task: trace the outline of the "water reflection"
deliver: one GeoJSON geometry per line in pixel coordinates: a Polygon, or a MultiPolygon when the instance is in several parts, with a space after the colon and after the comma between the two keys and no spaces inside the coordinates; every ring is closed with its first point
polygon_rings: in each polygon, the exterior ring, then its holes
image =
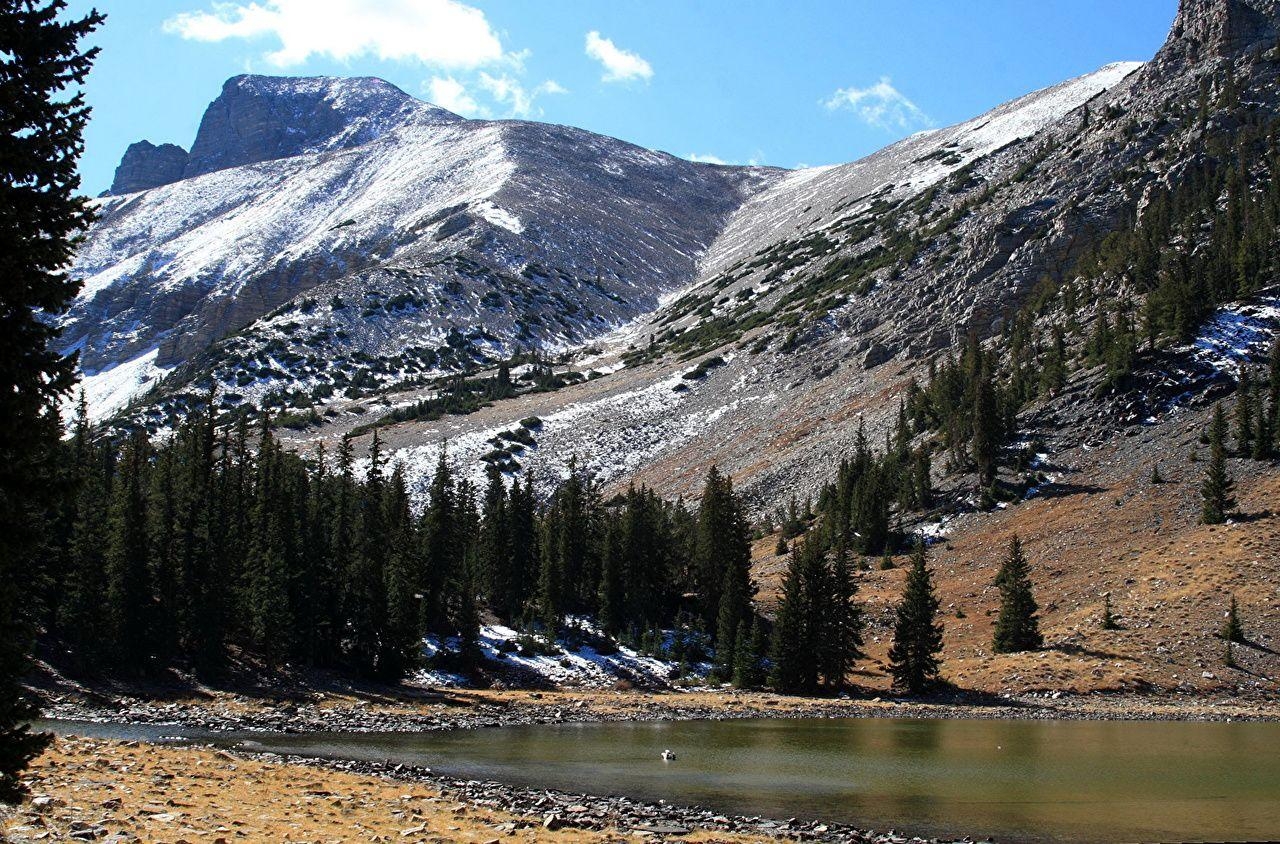
{"type": "MultiPolygon", "coordinates": [[[[1061,841],[1272,839],[1280,826],[1280,725],[1112,722],[880,719],[599,724],[415,734],[311,735],[253,734],[262,749],[342,758],[393,759],[474,777],[498,779],[524,785],[707,805],[727,812],[830,819],[882,830],[892,828],[923,835],[992,836],[1008,841],[1061,841]],[[671,748],[678,758],[666,763],[660,753],[671,748]]],[[[179,729],[91,725],[60,728],[92,735],[153,739],[179,729]]],[[[218,737],[231,744],[247,736],[218,737]]]]}

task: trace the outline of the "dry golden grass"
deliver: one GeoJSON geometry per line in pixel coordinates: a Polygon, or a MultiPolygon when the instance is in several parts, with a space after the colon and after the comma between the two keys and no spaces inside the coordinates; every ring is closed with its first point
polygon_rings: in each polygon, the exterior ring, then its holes
{"type": "MultiPolygon", "coordinates": [[[[0,826],[15,842],[71,840],[77,828],[101,826],[110,834],[129,833],[142,842],[418,842],[483,842],[498,841],[583,842],[623,839],[617,831],[592,832],[567,828],[548,830],[535,820],[456,801],[427,786],[364,775],[238,758],[222,752],[71,738],[61,739],[35,763],[30,773],[33,793],[51,800],[45,807],[21,806],[0,826]]],[[[748,842],[756,838],[696,831],[682,839],[697,842],[748,842]]]]}
{"type": "MultiPolygon", "coordinates": [[[[1148,690],[1275,689],[1280,666],[1280,562],[1280,475],[1272,465],[1232,460],[1232,470],[1239,478],[1240,521],[1217,527],[1198,524],[1200,462],[1166,468],[1194,446],[1194,425],[1187,425],[1181,442],[1160,449],[1158,434],[1144,450],[1125,438],[1101,449],[1067,455],[1080,463],[1062,481],[1076,486],[993,513],[969,516],[947,541],[931,547],[930,559],[945,626],[944,677],[962,688],[986,692],[1148,690]],[[992,625],[999,601],[992,579],[1014,533],[1021,537],[1032,569],[1047,648],[1040,652],[1002,656],[990,654],[992,625]],[[1231,594],[1236,596],[1250,643],[1233,648],[1239,670],[1225,667],[1225,643],[1217,636],[1231,594]],[[1150,454],[1164,456],[1165,484],[1150,484],[1150,454]],[[1103,630],[1100,624],[1107,593],[1122,630],[1103,630]]],[[[884,665],[892,632],[892,610],[901,593],[907,558],[897,558],[897,568],[881,572],[875,559],[859,581],[869,620],[866,662],[856,681],[872,688],[888,688],[884,665]]],[[[786,560],[774,555],[775,535],[756,542],[752,556],[762,604],[775,602],[786,560]]]]}

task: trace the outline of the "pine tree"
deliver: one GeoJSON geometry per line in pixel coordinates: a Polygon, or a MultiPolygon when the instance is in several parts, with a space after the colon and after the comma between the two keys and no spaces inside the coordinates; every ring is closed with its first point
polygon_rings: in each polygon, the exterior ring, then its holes
{"type": "Polygon", "coordinates": [[[1111,602],[1110,595],[1108,592],[1104,597],[1104,605],[1101,626],[1103,630],[1119,630],[1119,623],[1113,613],[1111,602]]]}
{"type": "Polygon", "coordinates": [[[354,528],[347,588],[346,611],[349,622],[349,656],[356,670],[365,676],[380,678],[395,674],[388,662],[386,635],[388,623],[387,580],[387,547],[389,535],[387,498],[383,489],[383,462],[378,434],[376,430],[369,451],[369,467],[363,483],[358,485],[355,491],[356,520],[354,528]]]}
{"type": "Polygon", "coordinates": [[[61,429],[57,417],[57,402],[71,389],[75,375],[75,355],[62,355],[54,348],[59,332],[57,319],[79,289],[79,281],[66,275],[78,234],[92,221],[86,199],[74,195],[79,187],[76,160],[82,150],[81,135],[89,114],[82,93],[63,98],[62,94],[83,84],[98,50],[80,51],[78,43],[104,21],[96,12],[72,21],[60,18],[67,5],[61,0],[2,0],[0,10],[0,113],[6,131],[0,134],[0,159],[4,162],[0,188],[0,327],[0,555],[0,802],[17,802],[24,792],[20,777],[30,759],[39,754],[49,739],[27,727],[37,710],[19,684],[28,667],[35,596],[26,591],[40,580],[35,565],[45,519],[66,493],[58,484],[61,429]]]}
{"type": "Polygon", "coordinates": [[[816,655],[812,649],[809,635],[811,619],[807,617],[807,603],[803,546],[793,544],[787,570],[783,579],[781,596],[776,614],[770,651],[771,670],[768,683],[778,691],[792,692],[809,690],[816,686],[817,676],[816,655]]]}
{"type": "Polygon", "coordinates": [[[1201,490],[1202,504],[1202,523],[1209,525],[1223,524],[1226,520],[1227,514],[1236,506],[1233,498],[1234,484],[1228,472],[1226,464],[1226,452],[1227,422],[1220,403],[1214,407],[1214,414],[1209,433],[1210,458],[1201,490]]]}
{"type": "Polygon", "coordinates": [[[1234,593],[1230,597],[1229,606],[1220,635],[1230,643],[1245,643],[1245,637],[1242,625],[1239,618],[1237,602],[1234,593]]]}
{"type": "Polygon", "coordinates": [[[708,472],[699,510],[694,551],[693,566],[698,591],[702,598],[704,624],[718,633],[716,642],[719,666],[727,676],[731,671],[734,648],[734,637],[741,622],[750,617],[750,599],[754,591],[749,580],[750,564],[749,528],[729,479],[713,465],[708,472]]]}
{"type": "Polygon", "coordinates": [[[1022,550],[1020,539],[1015,535],[1011,541],[1008,553],[995,580],[995,584],[1000,592],[1001,604],[994,631],[993,650],[997,653],[1009,653],[1039,649],[1044,645],[1036,615],[1038,607],[1034,598],[1029,573],[1029,567],[1022,550]]]}
{"type": "Polygon", "coordinates": [[[918,509],[924,510],[933,506],[932,480],[932,468],[929,448],[927,444],[922,444],[915,453],[913,468],[913,478],[915,486],[914,503],[918,509]]]}
{"type": "Polygon", "coordinates": [[[408,495],[402,470],[398,465],[383,487],[382,518],[387,552],[383,562],[383,592],[385,596],[386,620],[377,662],[377,675],[388,682],[398,680],[418,662],[420,637],[414,559],[413,526],[408,495]]]}
{"type": "Polygon", "coordinates": [[[64,636],[84,662],[92,664],[106,655],[102,639],[105,621],[103,615],[103,598],[106,588],[106,549],[108,544],[107,515],[110,506],[109,483],[114,462],[110,449],[96,447],[90,442],[86,421],[82,444],[77,449],[79,454],[77,471],[81,479],[76,495],[71,537],[67,551],[69,559],[67,582],[58,611],[58,622],[64,636]]]}
{"type": "Polygon", "coordinates": [[[114,479],[111,505],[108,518],[108,540],[106,556],[105,628],[109,651],[116,664],[127,672],[145,670],[150,649],[153,612],[153,598],[148,553],[146,498],[147,473],[150,449],[145,433],[136,430],[125,445],[114,479]]]}
{"type": "Polygon", "coordinates": [[[447,592],[458,576],[464,550],[460,527],[460,507],[457,486],[448,460],[447,446],[442,448],[428,491],[428,501],[420,520],[419,531],[419,589],[422,594],[420,628],[425,631],[444,631],[448,626],[447,592]]]}
{"type": "Polygon", "coordinates": [[[625,553],[623,541],[623,529],[611,521],[606,529],[601,579],[598,594],[598,618],[601,629],[608,635],[615,635],[625,628],[625,587],[627,578],[625,553]]]}
{"type": "Polygon", "coordinates": [[[908,573],[903,598],[897,608],[893,643],[889,652],[889,657],[894,688],[916,694],[924,692],[937,681],[939,670],[938,656],[943,647],[942,628],[936,621],[939,602],[934,592],[927,564],[923,542],[917,541],[908,573]]]}
{"type": "Polygon", "coordinates": [[[1248,365],[1242,362],[1240,366],[1237,390],[1237,402],[1235,411],[1237,455],[1244,457],[1251,455],[1255,431],[1255,416],[1253,398],[1253,383],[1248,365]]]}
{"type": "Polygon", "coordinates": [[[765,679],[762,669],[762,663],[767,645],[764,629],[759,616],[754,616],[749,635],[740,630],[737,636],[737,652],[735,658],[733,684],[739,688],[754,689],[762,686],[765,679]]]}
{"type": "Polygon", "coordinates": [[[519,596],[515,591],[515,578],[512,569],[512,539],[507,492],[500,472],[496,466],[491,465],[488,470],[488,481],[482,511],[479,544],[479,563],[485,595],[490,606],[499,618],[511,619],[518,607],[519,596]]]}
{"type": "Polygon", "coordinates": [[[825,642],[821,643],[823,656],[821,672],[828,684],[838,690],[844,686],[845,679],[863,653],[863,620],[862,609],[855,601],[857,586],[849,554],[844,545],[840,543],[835,550],[831,568],[831,579],[827,610],[828,620],[825,633],[825,642]]]}
{"type": "Polygon", "coordinates": [[[995,480],[998,454],[1000,425],[992,374],[987,364],[983,363],[976,386],[973,413],[973,426],[971,448],[974,462],[977,468],[978,480],[981,487],[989,487],[995,480]]]}

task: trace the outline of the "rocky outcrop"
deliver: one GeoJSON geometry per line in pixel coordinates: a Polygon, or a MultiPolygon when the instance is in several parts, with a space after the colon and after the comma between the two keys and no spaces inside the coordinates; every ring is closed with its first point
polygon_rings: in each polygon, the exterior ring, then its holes
{"type": "Polygon", "coordinates": [[[1280,31],[1280,0],[1181,0],[1178,13],[1166,44],[1156,57],[1155,66],[1168,70],[1170,65],[1183,65],[1220,57],[1226,57],[1252,47],[1274,43],[1280,31]]]}
{"type": "Polygon", "coordinates": [[[109,193],[117,195],[146,190],[174,182],[182,178],[188,161],[188,153],[182,147],[169,143],[157,146],[145,140],[129,145],[116,171],[109,193]]]}
{"type": "Polygon", "coordinates": [[[446,123],[463,119],[447,111],[416,100],[390,83],[374,78],[339,79],[326,77],[298,78],[244,75],[230,78],[204,115],[183,176],[187,178],[228,168],[311,152],[348,148],[364,144],[409,121],[424,120],[446,123]]]}

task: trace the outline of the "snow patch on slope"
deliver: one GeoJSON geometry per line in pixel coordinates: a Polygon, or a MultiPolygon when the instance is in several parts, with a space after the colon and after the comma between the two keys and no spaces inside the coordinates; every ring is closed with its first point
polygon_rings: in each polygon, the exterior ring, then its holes
{"type": "MultiPolygon", "coordinates": [[[[515,669],[554,685],[600,688],[610,687],[621,679],[638,680],[645,685],[665,685],[678,671],[677,663],[641,654],[632,648],[617,644],[615,653],[601,653],[589,644],[573,645],[562,639],[557,641],[558,654],[520,654],[519,641],[527,636],[507,626],[494,624],[481,626],[478,645],[490,669],[515,669]]],[[[460,674],[436,670],[424,670],[417,675],[416,680],[432,685],[447,686],[465,686],[468,680],[460,674]]],[[[428,659],[444,652],[456,652],[460,647],[459,639],[431,636],[424,639],[424,654],[428,659]]],[[[593,637],[602,638],[601,631],[587,618],[570,618],[568,624],[593,637]]],[[[696,675],[704,675],[711,669],[709,664],[687,666],[696,675]]]]}
{"type": "Polygon", "coordinates": [[[153,348],[135,357],[103,371],[85,375],[80,382],[89,411],[90,420],[96,421],[108,417],[127,405],[131,399],[144,393],[172,370],[155,365],[159,348],[153,348]]]}
{"type": "Polygon", "coordinates": [[[1228,306],[1220,309],[1206,324],[1190,349],[1194,358],[1220,372],[1235,376],[1241,363],[1251,362],[1255,363],[1265,359],[1280,328],[1280,295],[1264,295],[1248,303],[1228,306]]]}

